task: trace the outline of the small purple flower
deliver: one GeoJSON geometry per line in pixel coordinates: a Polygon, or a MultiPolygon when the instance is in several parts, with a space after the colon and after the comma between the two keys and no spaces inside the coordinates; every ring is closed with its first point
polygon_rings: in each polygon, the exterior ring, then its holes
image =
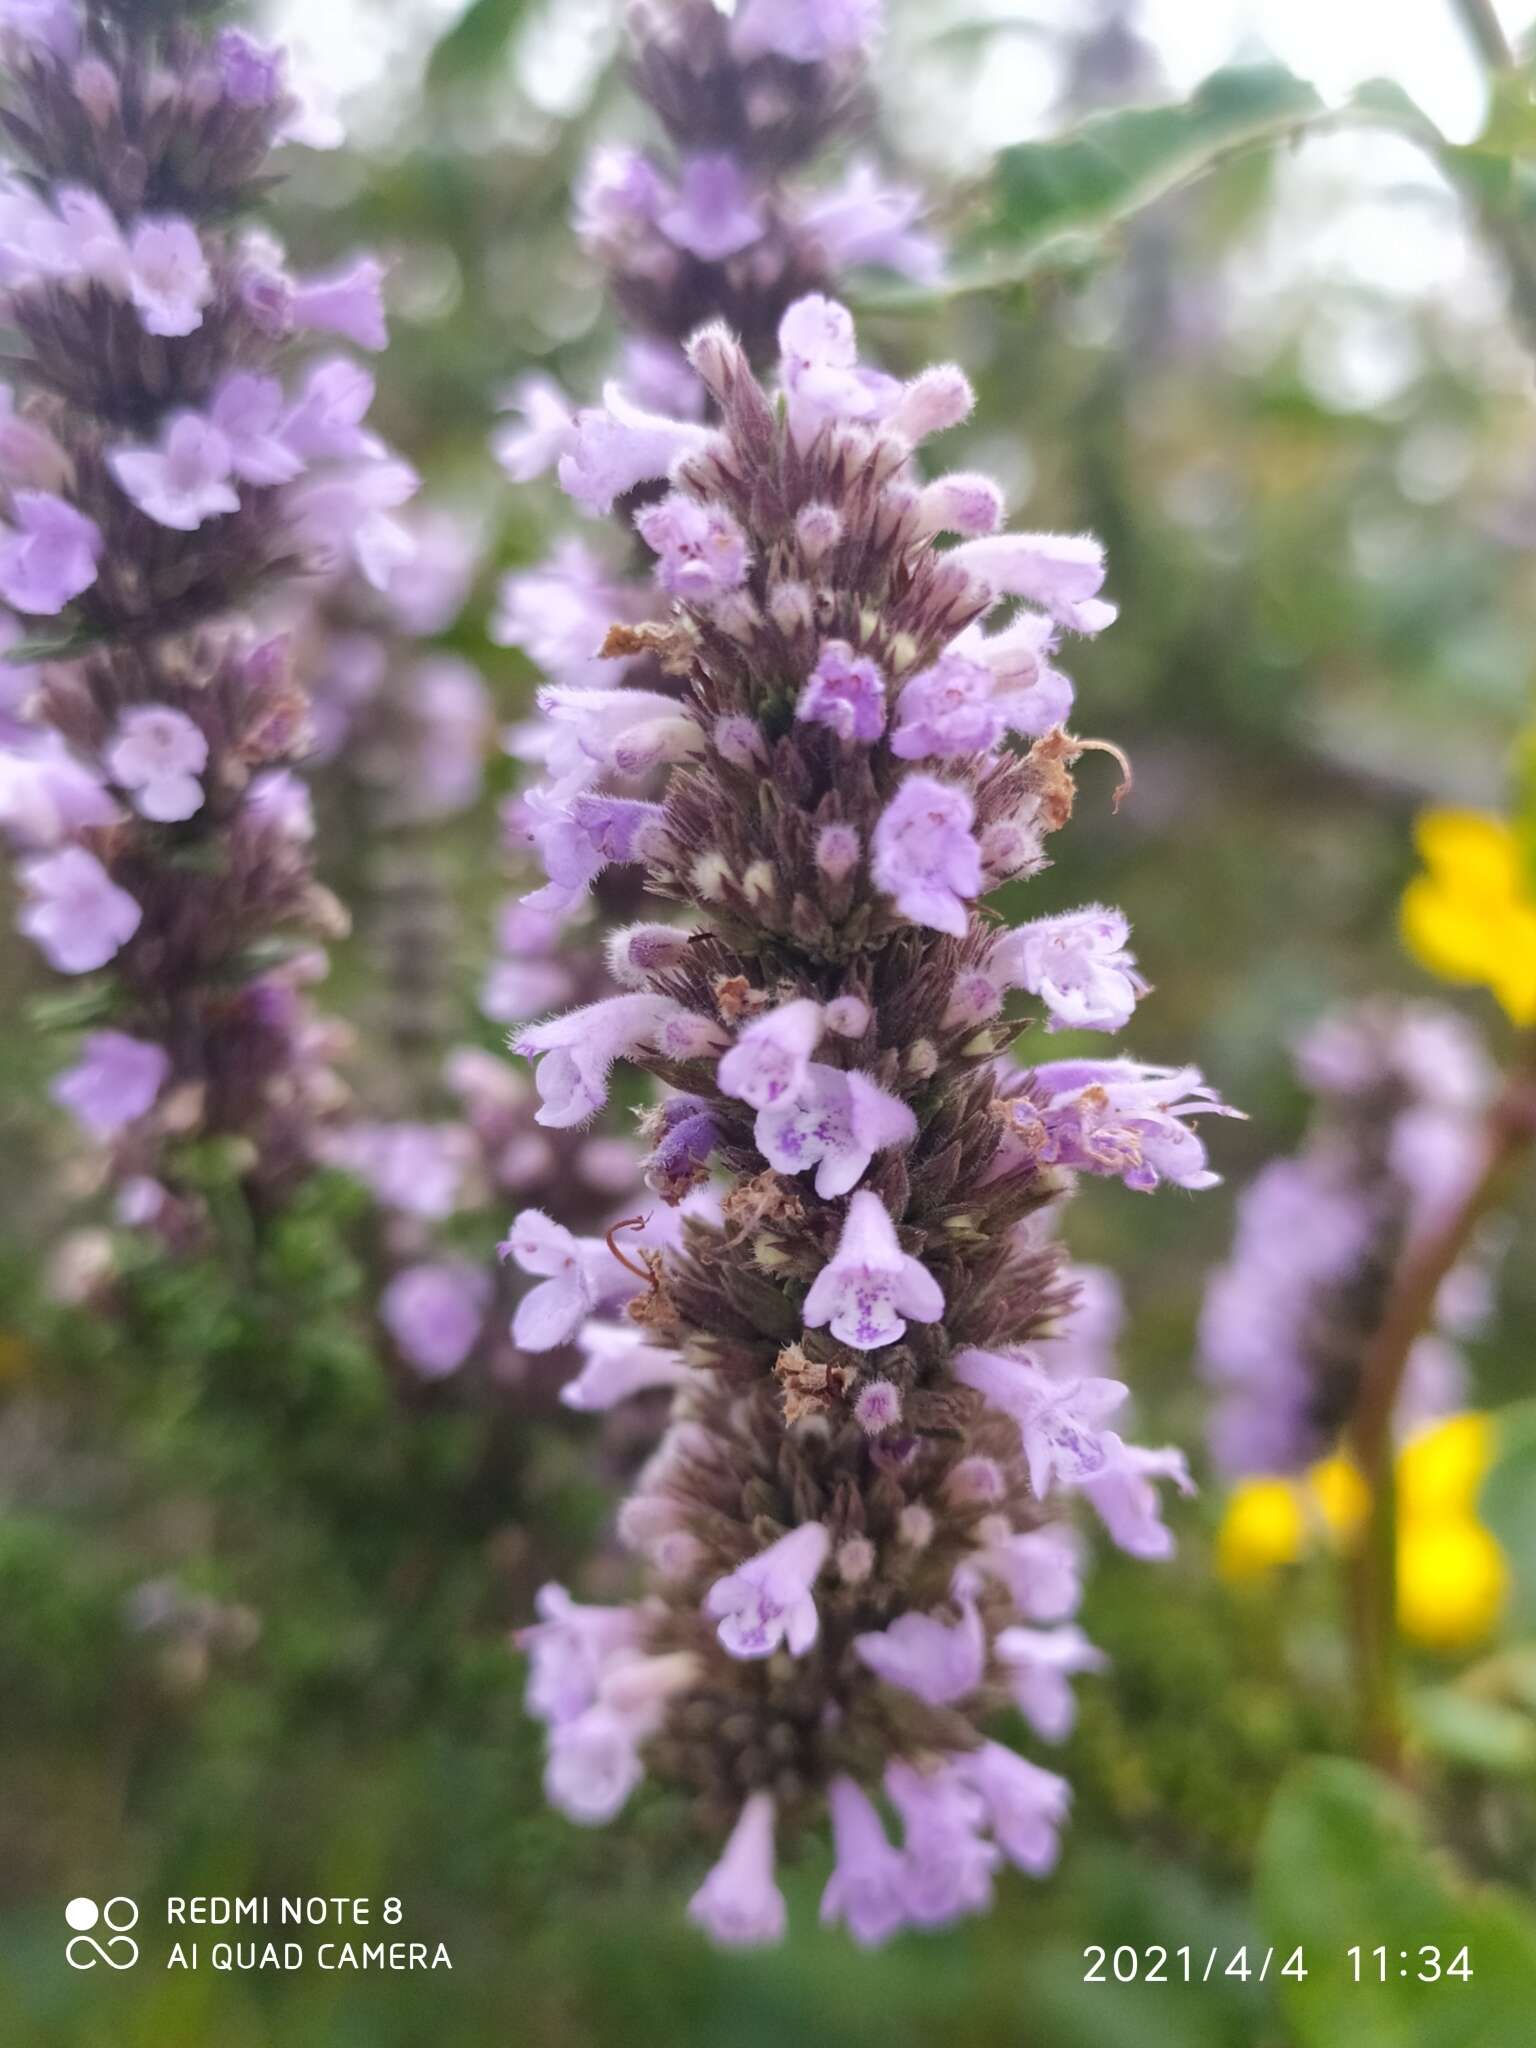
{"type": "Polygon", "coordinates": [[[576,415],[572,445],[561,455],[557,466],[560,485],[588,514],[607,515],[618,499],[641,483],[666,478],[680,459],[709,445],[711,430],[695,422],[674,420],[647,412],[630,401],[615,381],[604,386],[602,408],[585,408],[576,415]]]}
{"type": "Polygon", "coordinates": [[[787,1914],[784,1898],[774,1880],[774,1804],[770,1793],[758,1790],[748,1797],[721,1857],[688,1904],[688,1915],[717,1943],[728,1948],[773,1945],[783,1938],[787,1914]]]}
{"type": "Polygon", "coordinates": [[[955,1597],[973,1597],[979,1571],[1005,1585],[1019,1614],[1029,1621],[1047,1623],[1063,1621],[1076,1611],[1081,1601],[1081,1554],[1075,1531],[1061,1524],[995,1536],[955,1572],[955,1597]]]}
{"type": "Polygon", "coordinates": [[[918,1130],[912,1110],[858,1071],[844,1071],[813,1062],[807,1065],[803,1081],[785,1098],[759,1111],[754,1134],[759,1151],[775,1170],[793,1175],[816,1167],[815,1191],[825,1199],[847,1193],[862,1177],[877,1150],[911,1144],[918,1130]]]}
{"type": "Polygon", "coordinates": [[[933,1615],[911,1610],[883,1629],[854,1637],[853,1648],[858,1659],[886,1683],[898,1686],[934,1707],[952,1705],[972,1695],[981,1684],[987,1653],[986,1632],[976,1607],[964,1603],[959,1620],[950,1624],[933,1615]]]}
{"type": "Polygon", "coordinates": [[[819,63],[869,48],[881,23],[882,0],[750,0],[736,13],[732,35],[737,52],[743,56],[771,53],[801,64],[819,63]]]}
{"type": "Polygon", "coordinates": [[[934,665],[912,676],[902,689],[897,708],[897,723],[891,739],[892,752],[904,759],[960,757],[992,751],[1008,729],[1007,704],[996,695],[994,672],[985,664],[951,648],[934,665]]]}
{"type": "Polygon", "coordinates": [[[97,776],[71,755],[55,734],[36,741],[29,733],[24,747],[0,750],[0,828],[16,847],[33,852],[54,848],[77,831],[116,823],[123,815],[97,776]]]}
{"type": "Polygon", "coordinates": [[[574,1720],[558,1724],[551,1730],[549,1756],[542,1785],[550,1803],[576,1825],[604,1826],[620,1811],[644,1775],[636,1731],[627,1718],[599,1702],[574,1720]]]}
{"type": "Polygon", "coordinates": [[[99,860],[84,848],[69,846],[24,863],[19,873],[27,899],[18,919],[19,929],[34,941],[57,970],[67,974],[87,973],[105,965],[134,934],[143,914],[133,897],[113,883],[99,860]]]}
{"type": "Polygon", "coordinates": [[[1105,567],[1102,545],[1090,536],[1026,535],[1009,533],[965,542],[955,550],[950,560],[975,576],[995,598],[1015,597],[1040,607],[1061,625],[1079,633],[1095,634],[1114,622],[1117,608],[1097,596],[1104,581],[1105,567]]]}
{"type": "Polygon", "coordinates": [[[484,1272],[460,1262],[442,1261],[409,1266],[394,1276],[380,1297],[380,1316],[404,1359],[426,1378],[442,1378],[458,1370],[471,1353],[483,1327],[490,1297],[490,1281],[484,1272]]]}
{"type": "Polygon", "coordinates": [[[981,1835],[986,1812],[982,1801],[949,1765],[921,1771],[905,1761],[888,1765],[884,1778],[887,1793],[902,1819],[904,1838],[904,1899],[908,1917],[918,1925],[929,1928],[946,1927],[961,1916],[987,1911],[991,1904],[994,1873],[1001,1859],[997,1848],[981,1835]]]}
{"type": "Polygon", "coordinates": [[[286,401],[279,379],[237,372],[226,377],[216,389],[209,410],[209,425],[224,437],[229,453],[230,472],[245,481],[265,487],[290,482],[304,470],[303,458],[279,433],[286,401]]]}
{"type": "Polygon", "coordinates": [[[954,1377],[982,1394],[988,1404],[1011,1417],[1019,1428],[1034,1493],[1042,1499],[1053,1486],[1077,1487],[1104,1468],[1109,1454],[1105,1445],[1119,1441],[1097,1426],[1124,1403],[1129,1391],[1121,1382],[1106,1378],[1055,1380],[1026,1357],[1012,1357],[968,1347],[954,1354],[954,1377]]]}
{"type": "Polygon", "coordinates": [[[501,1259],[511,1259],[521,1271],[542,1280],[519,1301],[512,1328],[513,1341],[524,1351],[542,1352],[571,1342],[597,1306],[606,1280],[610,1295],[618,1291],[608,1279],[608,1270],[621,1281],[625,1272],[600,1239],[579,1239],[537,1208],[525,1208],[514,1219],[509,1237],[497,1248],[501,1259]]]}
{"type": "Polygon", "coordinates": [[[1069,1680],[1078,1673],[1102,1671],[1108,1661],[1077,1626],[1067,1625],[1049,1629],[1010,1627],[999,1632],[994,1645],[995,1656],[1005,1671],[1016,1706],[1043,1741],[1060,1742],[1070,1734],[1076,1718],[1076,1700],[1069,1680]]]}
{"type": "Polygon", "coordinates": [[[73,60],[79,50],[81,37],[81,16],[75,0],[5,0],[0,9],[0,33],[11,35],[66,62],[73,60]]]}
{"type": "Polygon", "coordinates": [[[732,516],[720,506],[702,504],[677,492],[638,513],[635,524],[643,539],[660,557],[656,573],[659,584],[668,594],[695,603],[705,603],[737,588],[745,581],[751,555],[743,532],[732,516]]]}
{"type": "Polygon", "coordinates": [[[645,1183],[671,1204],[678,1201],[708,1178],[710,1159],[719,1141],[719,1127],[711,1111],[692,1097],[682,1096],[663,1104],[660,1114],[661,1126],[644,1169],[645,1183]]]}
{"type": "Polygon", "coordinates": [[[281,441],[301,470],[305,462],[321,460],[376,460],[384,454],[384,444],[362,424],[374,399],[375,380],[370,372],[346,357],[329,358],[309,369],[301,395],[281,423],[281,441]]]}
{"type": "Polygon", "coordinates": [[[637,610],[629,593],[620,591],[584,542],[569,537],[558,544],[549,559],[534,569],[511,573],[500,582],[498,609],[489,629],[496,644],[521,647],[534,665],[559,684],[580,689],[606,686],[625,670],[626,661],[601,658],[599,651],[611,623],[631,619],[637,610]]]}
{"type": "Polygon", "coordinates": [[[383,300],[384,266],[375,258],[363,254],[341,268],[295,284],[290,299],[290,319],[295,328],[336,334],[371,352],[385,348],[388,339],[383,300]]]}
{"type": "Polygon", "coordinates": [[[20,613],[54,616],[95,582],[103,539],[98,525],[52,492],[19,490],[12,494],[11,505],[14,526],[0,526],[0,597],[20,613]]]}
{"type": "Polygon", "coordinates": [[[631,1608],[577,1604],[560,1584],[550,1583],[541,1588],[534,1602],[539,1621],[517,1632],[517,1644],[530,1658],[526,1703],[530,1713],[552,1726],[575,1721],[596,1703],[602,1678],[615,1656],[638,1648],[639,1627],[631,1608]]]}
{"type": "Polygon", "coordinates": [[[1110,1454],[1103,1471],[1087,1480],[1081,1489],[1099,1515],[1113,1541],[1131,1556],[1156,1561],[1171,1556],[1175,1546],[1172,1533],[1164,1526],[1154,1480],[1170,1479],[1180,1493],[1188,1495],[1196,1491],[1183,1452],[1174,1447],[1155,1449],[1123,1444],[1113,1436],[1107,1439],[1110,1454]]]}
{"type": "Polygon", "coordinates": [[[765,231],[761,206],[752,199],[748,185],[737,159],[724,152],[695,155],[683,163],[679,195],[657,215],[657,224],[671,242],[707,263],[720,263],[757,242],[765,231]]]}
{"type": "Polygon", "coordinates": [[[950,473],[926,485],[919,494],[917,510],[920,530],[926,537],[946,533],[964,538],[993,534],[1002,523],[1005,507],[1001,487],[991,478],[975,473],[950,473]]]}
{"type": "Polygon", "coordinates": [[[843,1924],[858,1946],[878,1948],[907,1922],[904,1888],[906,1859],[889,1841],[877,1809],[862,1788],[847,1775],[837,1775],[828,1784],[827,1796],[836,1852],[836,1865],[822,1896],[820,1918],[823,1925],[843,1924]]]}
{"type": "Polygon", "coordinates": [[[977,1749],[953,1757],[953,1767],[984,1802],[995,1839],[1011,1862],[1030,1875],[1043,1876],[1054,1867],[1059,1851],[1059,1834],[1070,1808],[1071,1793],[1067,1782],[997,1743],[985,1742],[977,1749]]]}
{"type": "Polygon", "coordinates": [[[589,157],[576,187],[575,230],[584,243],[595,244],[622,240],[654,224],[668,196],[666,186],[650,161],[637,150],[616,146],[601,146],[589,157]]]}
{"type": "Polygon", "coordinates": [[[788,308],[779,327],[780,371],[792,437],[799,448],[807,449],[823,428],[839,420],[876,420],[887,414],[901,390],[894,380],[859,367],[854,323],[845,307],[820,295],[809,295],[788,308]]]}
{"type": "Polygon", "coordinates": [[[576,434],[576,416],[563,390],[551,377],[532,373],[518,381],[502,402],[502,409],[521,415],[521,423],[499,428],[491,444],[496,459],[512,483],[524,483],[550,471],[573,446],[576,434]]]}
{"type": "Polygon", "coordinates": [[[1002,987],[1021,988],[1044,999],[1049,1013],[1047,1029],[1120,1030],[1129,1020],[1140,996],[1148,991],[1127,948],[1130,926],[1122,912],[1095,905],[1077,911],[1039,919],[1004,935],[993,948],[988,968],[1002,987]]]}
{"type": "Polygon", "coordinates": [[[835,1254],[814,1281],[803,1306],[804,1321],[811,1329],[826,1326],[842,1341],[859,1350],[875,1349],[900,1339],[908,1318],[925,1324],[940,1321],[945,1305],[941,1287],[920,1261],[902,1251],[889,1215],[880,1197],[867,1189],[853,1193],[835,1254]]]}
{"type": "Polygon", "coordinates": [[[468,1155],[468,1133],[460,1124],[404,1122],[354,1125],[325,1147],[327,1161],[358,1176],[372,1191],[380,1205],[403,1215],[440,1221],[453,1213],[458,1203],[468,1155]]]}
{"type": "Polygon", "coordinates": [[[77,1062],[57,1076],[48,1090],[55,1101],[68,1110],[91,1136],[106,1139],[140,1118],[151,1108],[170,1072],[170,1059],[161,1046],[112,1030],[90,1033],[77,1062]]]}
{"type": "Polygon", "coordinates": [[[705,1611],[718,1621],[718,1639],[731,1656],[745,1660],[769,1657],[782,1643],[793,1657],[805,1654],[819,1634],[819,1618],[812,1589],[826,1561],[831,1539],[823,1524],[817,1522],[800,1525],[710,1587],[704,1602],[705,1611]]]}
{"type": "Polygon", "coordinates": [[[966,931],[969,903],[983,888],[980,850],[973,835],[974,805],[968,791],[921,774],[909,774],[883,811],[872,838],[872,872],[876,887],[894,899],[898,911],[911,922],[961,938],[966,931]]]}
{"type": "Polygon", "coordinates": [[[416,494],[420,479],[408,463],[392,460],[371,460],[342,475],[304,482],[291,493],[287,502],[296,533],[311,551],[315,568],[335,573],[352,560],[375,589],[387,593],[395,572],[414,557],[415,543],[406,525],[390,515],[416,494]]]}
{"type": "Polygon", "coordinates": [[[108,467],[127,496],[151,521],[178,531],[194,531],[208,519],[237,511],[241,500],[231,483],[232,453],[229,441],[218,428],[193,412],[175,414],[164,427],[158,447],[119,448],[108,455],[108,467]]]}
{"type": "Polygon", "coordinates": [[[238,28],[224,28],[215,39],[213,49],[226,97],[238,106],[260,109],[273,106],[283,94],[287,55],[281,49],[264,47],[238,28]]]}
{"type": "Polygon", "coordinates": [[[676,1354],[647,1342],[639,1329],[632,1324],[613,1326],[589,1321],[579,1332],[583,1363],[580,1373],[561,1388],[560,1399],[564,1405],[579,1412],[603,1412],[642,1392],[681,1385],[689,1378],[688,1370],[676,1354]]]}
{"type": "Polygon", "coordinates": [[[182,821],[192,816],[203,806],[203,789],[198,779],[208,762],[208,742],[202,731],[185,713],[163,704],[132,706],[121,714],[115,734],[105,752],[105,765],[117,785],[127,792],[141,816],[160,822],[182,821]]]}
{"type": "Polygon", "coordinates": [[[867,266],[883,268],[923,285],[937,282],[942,270],[942,252],[936,239],[915,227],[924,209],[923,195],[914,189],[887,185],[869,162],[853,163],[839,184],[818,192],[799,214],[799,227],[820,245],[829,270],[836,272],[867,266]]]}
{"type": "Polygon", "coordinates": [[[146,332],[163,337],[182,337],[195,331],[202,325],[203,311],[213,296],[214,284],[198,235],[189,222],[178,217],[142,220],[130,238],[127,249],[126,287],[146,332]]]}
{"type": "Polygon", "coordinates": [[[740,1029],[735,1043],[720,1061],[716,1079],[721,1091],[761,1111],[786,1101],[806,1083],[810,1056],[822,1034],[821,1008],[809,998],[799,998],[762,1014],[740,1029]]]}
{"type": "MultiPolygon", "coordinates": [[[[1150,1192],[1162,1181],[1191,1190],[1217,1186],[1220,1177],[1209,1168],[1204,1146],[1182,1119],[1199,1114],[1238,1116],[1202,1080],[1198,1069],[1150,1066],[1130,1060],[1055,1062],[1034,1069],[1029,1079],[1030,1094],[1043,1105],[1039,1113],[1045,1148],[1041,1156],[1048,1162],[1114,1176],[1135,1191],[1150,1192]]],[[[1015,1117],[1029,1113],[1024,1103],[1015,1103],[1015,1117]]]]}
{"type": "Polygon", "coordinates": [[[658,1031],[680,1007],[670,999],[644,992],[613,997],[525,1028],[513,1036],[512,1050],[537,1062],[536,1083],[542,1102],[535,1121],[549,1128],[570,1128],[586,1122],[606,1104],[608,1075],[616,1059],[655,1048],[658,1031]]]}
{"type": "Polygon", "coordinates": [[[845,742],[874,742],[884,731],[886,714],[884,677],[878,665],[867,657],[857,655],[846,641],[832,640],[823,643],[815,666],[800,695],[796,709],[797,718],[829,725],[845,742]]]}

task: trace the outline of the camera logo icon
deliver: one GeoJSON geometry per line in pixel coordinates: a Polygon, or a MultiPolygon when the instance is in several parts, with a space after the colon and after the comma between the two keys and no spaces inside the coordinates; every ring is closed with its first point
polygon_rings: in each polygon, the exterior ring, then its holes
{"type": "Polygon", "coordinates": [[[83,1896],[72,1899],[66,1906],[64,1915],[67,1925],[76,1931],[66,1945],[66,1960],[76,1970],[92,1970],[99,1961],[116,1970],[132,1968],[139,1960],[139,1946],[128,1932],[138,1924],[139,1908],[133,1900],[122,1896],[111,1898],[100,1908],[94,1900],[83,1896]],[[99,1940],[91,1931],[103,1923],[109,1933],[99,1940]]]}

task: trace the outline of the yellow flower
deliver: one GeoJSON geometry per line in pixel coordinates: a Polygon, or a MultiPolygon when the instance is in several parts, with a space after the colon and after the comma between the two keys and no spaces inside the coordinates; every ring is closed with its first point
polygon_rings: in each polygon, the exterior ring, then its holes
{"type": "Polygon", "coordinates": [[[1369,1505],[1369,1489],[1357,1466],[1341,1453],[1311,1468],[1308,1477],[1315,1506],[1335,1547],[1342,1549],[1349,1548],[1364,1523],[1369,1505]]]}
{"type": "Polygon", "coordinates": [[[1447,1418],[1416,1435],[1403,1447],[1397,1462],[1398,1511],[1403,1523],[1474,1518],[1481,1485],[1492,1464],[1496,1447],[1494,1425],[1486,1413],[1468,1412],[1447,1418]]]}
{"type": "Polygon", "coordinates": [[[1234,1582],[1259,1576],[1277,1566],[1294,1562],[1302,1555],[1306,1530],[1300,1491],[1291,1480],[1264,1478],[1239,1483],[1228,1500],[1218,1535],[1217,1562],[1223,1576],[1234,1582]]]}
{"type": "Polygon", "coordinates": [[[1403,941],[1420,964],[1444,981],[1488,987],[1516,1025],[1536,1024],[1536,889],[1513,830],[1500,818],[1473,811],[1434,809],[1420,815],[1415,839],[1426,870],[1405,889],[1400,914],[1403,941]]]}
{"type": "Polygon", "coordinates": [[[1509,1570],[1502,1551],[1490,1533],[1470,1516],[1401,1525],[1397,1559],[1397,1602],[1399,1630],[1418,1647],[1451,1653],[1478,1643],[1490,1633],[1500,1617],[1509,1589],[1509,1570]]]}

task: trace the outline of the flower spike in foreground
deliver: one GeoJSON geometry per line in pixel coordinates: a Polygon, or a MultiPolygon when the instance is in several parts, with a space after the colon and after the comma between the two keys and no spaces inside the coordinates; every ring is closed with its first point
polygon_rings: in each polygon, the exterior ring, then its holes
{"type": "MultiPolygon", "coordinates": [[[[650,1118],[649,1184],[671,1203],[720,1174],[720,1206],[684,1215],[679,1239],[648,1257],[618,1330],[589,1322],[574,1403],[595,1408],[671,1381],[673,1421],[619,1515],[620,1538],[647,1563],[650,1590],[620,1634],[584,1633],[582,1711],[552,1707],[541,1651],[529,1704],[550,1726],[550,1796],[584,1823],[616,1812],[643,1771],[682,1791],[726,1849],[688,1911],[720,1943],[777,1941],[786,1913],[773,1874],[775,1845],[830,1816],[838,1859],[822,1912],[866,1945],[987,1908],[1004,1861],[1037,1876],[1052,1867],[1070,1796],[1062,1778],[984,1738],[987,1717],[1014,1704],[1044,1742],[1072,1725],[1072,1679],[1105,1661],[1071,1622],[1079,1591],[1078,1496],[1131,1554],[1168,1554],[1158,1483],[1189,1484],[1181,1455],[1130,1444],[1113,1430],[1127,1390],[1103,1370],[1115,1297],[1102,1275],[1076,1286],[1043,1225],[1078,1173],[1193,1188],[1216,1179],[1188,1118],[1224,1108],[1196,1072],[1109,1058],[1019,1071],[999,1059],[1017,990],[1051,1023],[1113,1031],[1145,993],[1120,914],[1097,906],[1001,932],[977,907],[995,885],[1039,868],[1045,839],[1069,820],[1078,743],[1055,722],[1071,687],[1047,662],[1061,634],[1106,626],[1102,554],[1090,540],[993,535],[1001,496],[973,476],[925,481],[913,449],[969,409],[969,385],[950,365],[903,384],[861,367],[847,310],[813,295],[784,316],[778,404],[721,327],[697,335],[689,355],[718,413],[718,430],[671,464],[669,494],[636,522],[656,549],[674,697],[640,712],[670,737],[646,755],[648,826],[633,855],[654,898],[684,915],[617,933],[610,954],[624,993],[521,1033],[553,1123],[588,1115],[626,1057],[677,1091],[650,1118]],[[662,1669],[640,1719],[613,1706],[636,1659],[662,1669]],[[1002,633],[984,630],[999,601],[1026,603],[1002,633]],[[945,552],[936,537],[986,531],[945,552]]],[[[529,801],[557,826],[623,794],[628,774],[606,712],[569,748],[569,698],[551,696],[546,783],[529,801]]],[[[570,1313],[585,1288],[579,1251],[539,1242],[520,1254],[570,1313]]],[[[820,14],[766,3],[740,16],[750,37],[820,14]]]]}

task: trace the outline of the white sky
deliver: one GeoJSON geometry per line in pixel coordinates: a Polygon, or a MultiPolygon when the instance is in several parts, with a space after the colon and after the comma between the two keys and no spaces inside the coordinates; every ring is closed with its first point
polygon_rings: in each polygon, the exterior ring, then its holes
{"type": "MultiPolygon", "coordinates": [[[[1334,100],[1371,76],[1393,76],[1455,140],[1475,134],[1483,101],[1481,75],[1448,0],[1141,0],[1142,28],[1158,49],[1174,90],[1181,92],[1229,57],[1268,50],[1334,100]]],[[[374,93],[411,69],[401,63],[461,10],[458,0],[271,0],[268,12],[276,29],[305,52],[304,70],[340,100],[374,93]]],[[[1036,131],[1042,89],[1036,44],[1004,34],[991,42],[968,126],[972,153],[1036,131]]],[[[572,86],[603,58],[625,0],[545,0],[544,19],[533,24],[532,47],[546,75],[552,112],[567,95],[553,73],[570,66],[572,86]]],[[[977,0],[963,12],[1005,23],[1082,20],[1086,0],[977,0]]],[[[1507,30],[1516,37],[1536,23],[1536,0],[1496,0],[1507,30]]],[[[904,29],[922,14],[917,0],[891,0],[891,12],[904,29]]]]}

